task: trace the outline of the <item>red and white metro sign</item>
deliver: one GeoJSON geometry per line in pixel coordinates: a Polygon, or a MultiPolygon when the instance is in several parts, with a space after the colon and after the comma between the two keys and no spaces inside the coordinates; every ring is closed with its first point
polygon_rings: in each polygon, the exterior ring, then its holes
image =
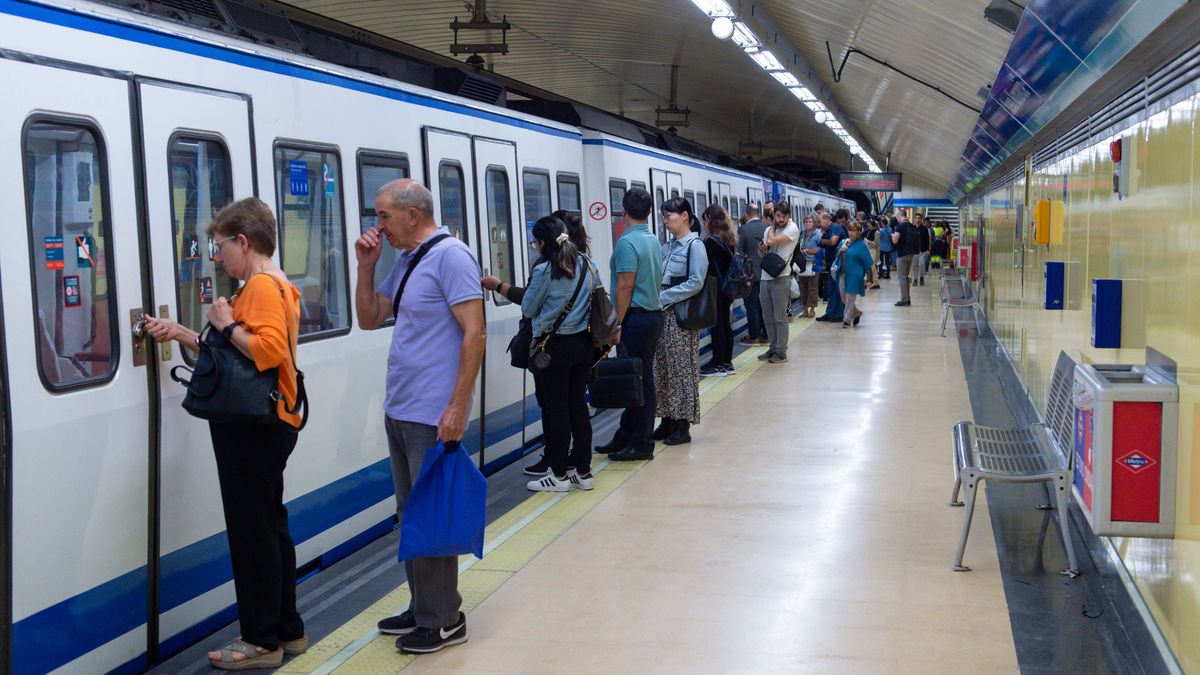
{"type": "Polygon", "coordinates": [[[839,172],[839,190],[875,191],[882,192],[897,192],[902,190],[902,174],[898,172],[839,172]]]}

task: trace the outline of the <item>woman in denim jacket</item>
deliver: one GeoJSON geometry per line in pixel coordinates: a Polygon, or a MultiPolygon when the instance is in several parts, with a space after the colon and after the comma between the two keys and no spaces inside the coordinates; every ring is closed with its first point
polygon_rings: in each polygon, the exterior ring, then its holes
{"type": "Polygon", "coordinates": [[[664,307],[664,328],[656,350],[654,370],[657,414],[663,420],[652,436],[656,440],[663,440],[668,446],[690,442],[690,425],[700,422],[700,404],[699,331],[682,329],[676,321],[672,306],[699,293],[703,288],[709,265],[708,257],[703,243],[691,229],[692,205],[687,199],[678,197],[667,201],[662,207],[662,218],[665,226],[675,239],[663,245],[664,269],[660,299],[664,307]]]}

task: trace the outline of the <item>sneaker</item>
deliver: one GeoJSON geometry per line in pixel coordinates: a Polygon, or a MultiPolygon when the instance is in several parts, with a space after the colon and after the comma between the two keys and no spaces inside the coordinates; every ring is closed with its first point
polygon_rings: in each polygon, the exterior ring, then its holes
{"type": "Polygon", "coordinates": [[[585,490],[592,490],[594,487],[594,477],[590,471],[580,475],[575,469],[569,469],[567,477],[568,480],[574,488],[585,490]]]}
{"type": "Polygon", "coordinates": [[[612,461],[627,461],[654,460],[653,452],[640,450],[630,447],[618,452],[611,453],[608,458],[612,461]]]}
{"type": "Polygon", "coordinates": [[[859,324],[861,320],[862,314],[860,311],[855,317],[853,321],[853,325],[857,327],[859,324]]]}
{"type": "Polygon", "coordinates": [[[767,361],[774,356],[774,352],[769,350],[766,352],[758,356],[756,360],[763,361],[767,361]]]}
{"type": "Polygon", "coordinates": [[[788,362],[786,355],[777,354],[773,354],[767,361],[769,363],[775,364],[788,362]]]}
{"type": "Polygon", "coordinates": [[[720,371],[720,366],[716,365],[711,362],[703,367],[699,371],[701,376],[706,376],[717,375],[720,371]]]}
{"type": "Polygon", "coordinates": [[[458,622],[450,627],[442,628],[430,628],[418,627],[408,634],[403,636],[396,641],[397,648],[403,652],[420,654],[437,652],[446,647],[460,644],[467,641],[465,615],[460,612],[458,622]]]}
{"type": "Polygon", "coordinates": [[[558,478],[549,472],[547,475],[539,479],[527,482],[527,489],[534,491],[559,492],[569,492],[572,488],[572,484],[567,477],[558,478]]]}
{"type": "Polygon", "coordinates": [[[907,300],[902,300],[896,303],[895,302],[895,306],[900,307],[904,307],[911,306],[911,301],[907,300]]]}
{"type": "Polygon", "coordinates": [[[841,325],[841,326],[843,329],[847,329],[851,328],[851,325],[843,322],[841,325]]]}
{"type": "Polygon", "coordinates": [[[732,364],[726,364],[722,365],[716,375],[721,377],[730,376],[736,374],[736,370],[732,364]]]}
{"type": "Polygon", "coordinates": [[[525,467],[523,471],[525,475],[536,477],[541,477],[546,475],[549,473],[550,469],[548,461],[544,454],[536,464],[525,467]]]}
{"type": "Polygon", "coordinates": [[[417,628],[414,614],[411,610],[407,610],[399,615],[380,620],[377,625],[378,629],[381,633],[392,635],[407,635],[417,628]]]}

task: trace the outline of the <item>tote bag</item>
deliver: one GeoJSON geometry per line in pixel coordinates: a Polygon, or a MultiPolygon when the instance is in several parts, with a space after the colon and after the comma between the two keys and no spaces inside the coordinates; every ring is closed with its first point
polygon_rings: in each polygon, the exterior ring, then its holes
{"type": "Polygon", "coordinates": [[[486,524],[486,502],[487,482],[459,442],[444,445],[439,441],[435,446],[427,450],[420,473],[404,506],[398,556],[400,561],[424,557],[455,556],[470,553],[483,558],[484,531],[486,524]]]}

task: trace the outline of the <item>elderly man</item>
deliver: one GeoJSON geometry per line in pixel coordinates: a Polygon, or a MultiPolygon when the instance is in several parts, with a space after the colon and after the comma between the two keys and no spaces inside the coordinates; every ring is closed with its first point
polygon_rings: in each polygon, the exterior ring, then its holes
{"type": "MultiPolygon", "coordinates": [[[[374,203],[380,224],[366,232],[355,242],[358,271],[355,298],[359,327],[370,330],[395,316],[388,358],[384,409],[398,517],[419,474],[426,451],[440,440],[451,444],[462,440],[468,422],[472,392],[484,356],[486,337],[479,265],[467,246],[434,221],[434,200],[428,188],[408,179],[390,182],[378,190],[374,203]],[[388,277],[376,287],[374,276],[384,239],[400,252],[388,277]]],[[[409,608],[398,616],[383,619],[378,625],[380,632],[398,635],[397,648],[410,653],[428,653],[467,641],[466,625],[457,588],[458,558],[452,556],[406,560],[405,569],[412,598],[409,608]]]]}

